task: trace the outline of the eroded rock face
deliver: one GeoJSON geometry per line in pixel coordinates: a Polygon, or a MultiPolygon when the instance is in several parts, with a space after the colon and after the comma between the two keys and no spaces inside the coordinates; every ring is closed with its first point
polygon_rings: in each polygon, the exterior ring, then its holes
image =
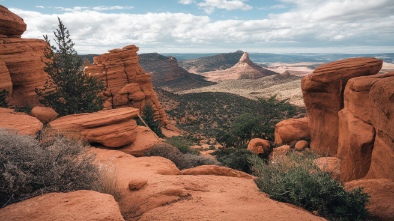
{"type": "Polygon", "coordinates": [[[120,212],[119,207],[113,196],[92,191],[81,190],[79,191],[64,193],[50,193],[39,196],[8,206],[0,210],[0,220],[27,220],[34,221],[53,220],[76,221],[122,221],[124,220],[120,212]]]}
{"type": "Polygon", "coordinates": [[[387,178],[394,179],[394,175],[389,168],[393,167],[394,154],[391,130],[394,125],[390,112],[394,112],[394,107],[391,100],[394,93],[394,88],[392,85],[394,82],[394,73],[383,74],[368,76],[357,77],[349,80],[344,93],[344,109],[339,112],[339,129],[338,150],[337,157],[341,159],[341,181],[347,181],[362,178],[368,174],[368,178],[387,178]]]}
{"type": "Polygon", "coordinates": [[[20,37],[26,30],[26,25],[22,18],[8,10],[7,8],[1,5],[0,6],[0,38],[3,37],[20,37]]]}
{"type": "Polygon", "coordinates": [[[270,146],[271,146],[269,141],[259,138],[253,138],[248,144],[248,145],[247,149],[252,152],[256,154],[262,154],[266,153],[266,154],[270,152],[270,146]]]}
{"type": "Polygon", "coordinates": [[[275,143],[279,145],[286,144],[303,139],[309,138],[308,118],[300,118],[296,119],[292,118],[291,119],[287,119],[280,122],[276,124],[275,129],[275,143]]]}
{"type": "Polygon", "coordinates": [[[109,109],[114,108],[129,106],[143,110],[146,104],[151,105],[155,112],[155,118],[161,121],[164,125],[169,123],[165,113],[159,101],[156,93],[153,88],[151,81],[151,76],[142,69],[139,64],[137,52],[140,49],[132,44],[121,49],[110,50],[110,52],[94,58],[94,65],[88,66],[85,69],[86,74],[91,75],[104,82],[107,89],[104,95],[106,99],[105,107],[109,109]]]}
{"type": "Polygon", "coordinates": [[[254,179],[254,177],[244,172],[232,169],[227,167],[214,165],[201,165],[203,166],[199,166],[192,168],[182,170],[181,173],[184,175],[211,175],[220,176],[237,177],[249,179],[254,179]]]}
{"type": "Polygon", "coordinates": [[[311,149],[320,154],[328,156],[336,156],[338,145],[338,131],[339,125],[338,112],[343,108],[344,104],[343,94],[347,81],[352,78],[361,76],[377,74],[382,66],[382,60],[371,58],[352,58],[328,63],[320,66],[311,74],[302,79],[302,88],[304,101],[307,113],[309,119],[308,126],[310,130],[311,141],[310,145],[311,149]]]}
{"type": "Polygon", "coordinates": [[[345,183],[345,189],[349,190],[361,187],[363,187],[363,192],[367,193],[370,197],[366,206],[371,215],[372,220],[390,221],[394,220],[394,181],[387,179],[363,179],[361,180],[356,180],[345,183]]]}
{"type": "Polygon", "coordinates": [[[119,109],[105,110],[93,113],[89,113],[69,115],[59,118],[49,123],[50,128],[61,133],[66,133],[79,136],[91,142],[99,143],[107,147],[117,148],[135,142],[137,135],[137,125],[134,119],[139,114],[139,109],[133,108],[117,108],[119,109]]]}
{"type": "Polygon", "coordinates": [[[35,136],[43,127],[43,124],[36,118],[20,112],[14,112],[12,109],[0,108],[0,128],[4,128],[12,130],[17,132],[18,134],[35,136]]]}
{"type": "Polygon", "coordinates": [[[53,109],[49,107],[43,107],[37,106],[32,109],[31,114],[33,116],[40,120],[43,123],[48,123],[52,121],[58,117],[58,113],[53,109]]]}

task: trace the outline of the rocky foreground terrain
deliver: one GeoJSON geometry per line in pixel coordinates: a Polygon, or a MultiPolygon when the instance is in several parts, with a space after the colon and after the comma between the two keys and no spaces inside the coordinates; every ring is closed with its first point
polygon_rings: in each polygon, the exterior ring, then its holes
{"type": "MultiPolygon", "coordinates": [[[[153,87],[150,76],[138,64],[137,46],[127,46],[121,49],[115,49],[95,58],[95,64],[86,68],[87,72],[104,81],[108,89],[104,95],[107,99],[106,109],[95,113],[70,115],[58,118],[51,108],[40,106],[33,93],[35,87],[40,87],[45,81],[43,50],[46,44],[41,40],[20,38],[27,26],[22,19],[0,5],[0,89],[7,89],[11,93],[7,99],[12,106],[35,106],[30,114],[20,113],[8,108],[0,108],[0,128],[6,128],[20,134],[34,137],[43,131],[43,125],[70,136],[77,136],[90,142],[89,152],[96,155],[96,164],[109,170],[120,195],[116,199],[112,196],[93,191],[82,190],[65,193],[47,193],[0,209],[0,220],[282,220],[320,220],[324,219],[293,205],[272,200],[257,188],[253,176],[223,166],[207,165],[181,170],[170,160],[160,157],[146,157],[142,155],[155,145],[165,142],[145,127],[136,125],[136,120],[145,104],[149,103],[154,106],[156,119],[161,121],[166,129],[178,132],[169,121],[153,87]]],[[[394,130],[394,87],[394,73],[378,74],[382,67],[382,61],[374,58],[358,58],[336,61],[317,67],[312,74],[301,79],[301,88],[308,118],[298,119],[288,119],[277,124],[275,130],[275,141],[277,146],[272,154],[285,156],[292,147],[286,144],[303,139],[304,147],[320,154],[321,170],[332,168],[331,172],[350,189],[361,186],[372,196],[367,206],[373,220],[394,220],[394,130]]],[[[251,141],[248,149],[262,152],[269,142],[265,140],[251,141]]]]}

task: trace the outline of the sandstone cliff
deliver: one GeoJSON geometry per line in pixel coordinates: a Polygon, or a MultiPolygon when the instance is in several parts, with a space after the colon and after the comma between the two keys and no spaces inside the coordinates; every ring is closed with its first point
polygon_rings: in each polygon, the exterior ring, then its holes
{"type": "Polygon", "coordinates": [[[47,45],[44,40],[34,39],[24,39],[20,37],[26,29],[26,25],[23,20],[23,19],[11,12],[6,8],[0,5],[0,90],[6,89],[9,93],[8,102],[13,106],[34,106],[38,104],[36,93],[34,91],[36,87],[42,86],[47,78],[47,75],[44,71],[44,63],[45,57],[43,52],[47,45]]]}
{"type": "Polygon", "coordinates": [[[139,58],[137,54],[139,48],[133,45],[129,45],[121,49],[110,50],[109,53],[94,57],[94,64],[85,68],[85,73],[91,75],[104,82],[106,89],[103,95],[106,99],[104,106],[108,109],[129,106],[143,110],[146,104],[150,104],[155,112],[155,118],[161,121],[164,125],[168,124],[168,120],[155,92],[151,80],[151,76],[142,69],[139,64],[139,58]]]}

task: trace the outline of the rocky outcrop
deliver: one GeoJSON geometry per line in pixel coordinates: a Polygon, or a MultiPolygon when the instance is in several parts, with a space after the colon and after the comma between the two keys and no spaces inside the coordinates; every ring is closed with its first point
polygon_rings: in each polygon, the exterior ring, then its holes
{"type": "Polygon", "coordinates": [[[259,138],[253,138],[253,139],[249,141],[247,149],[252,152],[256,154],[269,154],[271,151],[271,146],[270,141],[259,138]]]}
{"type": "Polygon", "coordinates": [[[130,154],[134,156],[144,156],[144,153],[149,150],[154,146],[162,142],[163,142],[163,140],[157,136],[154,132],[147,127],[141,126],[137,126],[136,133],[136,138],[134,142],[119,149],[121,151],[130,154]]]}
{"type": "Polygon", "coordinates": [[[43,127],[43,125],[37,118],[33,117],[21,112],[14,112],[12,109],[0,108],[0,128],[3,128],[15,131],[19,134],[35,136],[43,127]]]}
{"type": "Polygon", "coordinates": [[[89,141],[89,142],[98,143],[108,147],[116,148],[133,143],[136,139],[137,135],[137,125],[134,119],[139,113],[139,109],[133,108],[117,108],[119,109],[105,110],[93,113],[89,113],[69,115],[59,118],[49,123],[50,128],[61,133],[66,133],[72,136],[74,135],[79,136],[89,141]]]}
{"type": "Polygon", "coordinates": [[[26,25],[22,18],[8,10],[7,8],[1,5],[0,6],[0,38],[5,37],[20,37],[26,30],[26,25]]]}
{"type": "Polygon", "coordinates": [[[233,177],[227,175],[238,174],[233,170],[227,170],[232,173],[225,173],[222,167],[205,166],[197,173],[206,175],[183,175],[185,171],[180,172],[172,162],[160,157],[134,157],[116,150],[107,150],[94,148],[89,151],[96,154],[97,163],[117,169],[113,173],[117,177],[116,181],[122,196],[119,202],[122,214],[126,220],[277,220],[281,221],[300,220],[325,220],[294,206],[272,200],[265,194],[260,191],[249,175],[244,178],[237,175],[233,177]]]}
{"type": "Polygon", "coordinates": [[[106,98],[105,107],[109,109],[128,106],[140,109],[142,111],[147,103],[151,105],[155,112],[155,118],[161,121],[164,125],[169,124],[165,113],[159,101],[156,93],[151,82],[151,76],[142,69],[139,64],[137,52],[140,49],[132,44],[121,49],[110,50],[109,53],[94,57],[94,65],[88,66],[85,69],[85,73],[91,75],[104,82],[106,89],[103,95],[106,98]]]}
{"type": "Polygon", "coordinates": [[[370,197],[367,202],[366,207],[370,213],[370,220],[390,221],[394,220],[394,181],[387,179],[365,179],[361,180],[356,180],[345,183],[345,189],[349,190],[361,187],[363,188],[363,192],[367,193],[370,197]]]}
{"type": "Polygon", "coordinates": [[[181,173],[184,175],[209,175],[222,176],[237,177],[249,179],[254,179],[254,177],[244,172],[236,170],[226,167],[214,165],[201,165],[203,166],[199,166],[192,168],[182,170],[181,173]]]}
{"type": "Polygon", "coordinates": [[[118,205],[113,196],[92,191],[81,190],[79,191],[64,193],[50,193],[39,196],[8,206],[0,210],[0,220],[7,220],[20,221],[27,220],[34,221],[53,220],[76,221],[120,221],[124,220],[122,216],[118,205]]]}
{"type": "Polygon", "coordinates": [[[289,118],[291,119],[287,119],[280,122],[275,125],[275,143],[279,145],[286,144],[303,139],[309,138],[308,118],[299,118],[297,119],[293,118],[289,118]]]}
{"type": "Polygon", "coordinates": [[[9,104],[14,107],[19,106],[34,106],[39,104],[35,91],[36,86],[37,87],[43,86],[48,76],[44,71],[45,62],[44,49],[48,46],[44,40],[34,39],[24,39],[20,38],[21,34],[26,30],[26,25],[23,21],[23,19],[11,12],[6,8],[0,5],[0,90],[6,89],[9,93],[9,104]]]}
{"type": "Polygon", "coordinates": [[[52,121],[58,117],[58,113],[53,109],[49,107],[43,107],[37,106],[33,108],[31,112],[31,115],[35,117],[43,123],[48,123],[52,121]]]}
{"type": "Polygon", "coordinates": [[[304,101],[309,120],[308,125],[310,131],[311,141],[310,145],[311,149],[318,153],[328,156],[336,156],[338,147],[339,123],[338,112],[343,109],[344,103],[343,93],[348,80],[352,78],[367,75],[373,75],[378,73],[382,66],[382,61],[374,58],[352,58],[333,62],[322,65],[315,69],[313,73],[303,78],[301,83],[304,101]]]}
{"type": "Polygon", "coordinates": [[[342,160],[341,171],[341,180],[346,181],[362,178],[368,174],[368,178],[387,178],[394,179],[394,174],[390,168],[394,167],[394,148],[393,141],[394,134],[390,132],[394,124],[389,112],[394,112],[394,107],[391,100],[394,93],[394,88],[392,85],[394,82],[394,72],[385,74],[359,77],[350,79],[345,89],[344,96],[344,109],[339,112],[339,128],[338,151],[337,156],[342,160]]]}
{"type": "Polygon", "coordinates": [[[263,68],[260,66],[254,63],[250,60],[247,52],[244,52],[244,53],[237,64],[230,68],[223,70],[214,71],[202,73],[202,75],[206,77],[207,80],[215,82],[224,80],[237,79],[255,79],[260,78],[266,76],[277,74],[277,73],[263,68]]]}

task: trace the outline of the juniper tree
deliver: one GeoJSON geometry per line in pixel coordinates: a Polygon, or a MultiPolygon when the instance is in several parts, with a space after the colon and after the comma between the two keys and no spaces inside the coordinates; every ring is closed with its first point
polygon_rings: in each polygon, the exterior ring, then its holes
{"type": "Polygon", "coordinates": [[[104,90],[103,83],[91,76],[85,74],[82,68],[83,61],[78,55],[74,48],[74,44],[67,29],[58,17],[58,29],[54,31],[55,39],[54,37],[55,45],[52,45],[47,35],[44,36],[45,41],[47,42],[48,46],[44,53],[48,60],[45,64],[45,70],[50,77],[46,82],[43,88],[36,88],[36,92],[41,103],[54,109],[61,116],[78,113],[93,112],[103,109],[103,100],[99,95],[100,92],[104,90]]]}

